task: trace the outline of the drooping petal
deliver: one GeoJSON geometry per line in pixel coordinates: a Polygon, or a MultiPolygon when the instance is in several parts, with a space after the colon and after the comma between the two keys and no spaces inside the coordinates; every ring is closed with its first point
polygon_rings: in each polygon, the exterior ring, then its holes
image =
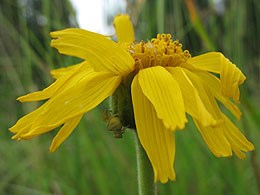
{"type": "Polygon", "coordinates": [[[237,156],[242,159],[245,159],[245,154],[242,152],[246,152],[254,150],[254,145],[249,141],[246,138],[234,124],[224,115],[223,116],[224,120],[225,118],[225,130],[224,132],[226,137],[230,143],[232,148],[232,149],[237,156]]]}
{"type": "Polygon", "coordinates": [[[240,70],[226,58],[223,57],[222,60],[223,65],[221,68],[220,81],[221,79],[221,89],[222,93],[228,97],[232,97],[236,102],[239,102],[240,94],[240,92],[238,86],[242,84],[246,78],[240,70]]]}
{"type": "Polygon", "coordinates": [[[97,71],[107,70],[117,75],[126,75],[131,72],[134,68],[134,61],[130,54],[124,50],[117,44],[111,40],[102,35],[81,29],[72,28],[50,33],[51,37],[56,39],[51,40],[51,46],[57,48],[60,53],[77,57],[87,60],[91,64],[93,68],[97,71]]]}
{"type": "MultiPolygon", "coordinates": [[[[242,151],[251,151],[254,147],[232,123],[220,110],[218,106],[214,97],[218,98],[221,102],[237,116],[240,116],[240,111],[228,98],[223,96],[220,91],[220,80],[211,74],[206,72],[200,71],[191,72],[185,68],[181,68],[186,74],[189,78],[194,87],[196,88],[204,104],[207,105],[207,108],[212,116],[220,121],[218,125],[206,126],[200,121],[198,121],[194,116],[193,119],[203,138],[214,155],[221,157],[232,156],[232,149],[236,155],[240,158],[246,157],[242,151]]],[[[180,75],[176,75],[176,79],[177,77],[180,75]]]]}
{"type": "Polygon", "coordinates": [[[123,14],[119,14],[121,15],[117,15],[114,19],[114,27],[116,31],[117,37],[119,43],[122,42],[133,42],[135,39],[134,33],[134,29],[131,21],[129,15],[123,14]]]}
{"type": "Polygon", "coordinates": [[[208,53],[193,57],[187,60],[187,63],[192,65],[201,70],[212,72],[220,74],[221,88],[221,90],[224,95],[228,97],[232,97],[234,100],[238,102],[240,93],[238,87],[243,83],[246,78],[239,68],[237,68],[235,64],[231,63],[222,53],[218,52],[210,52],[208,53]]]}
{"type": "Polygon", "coordinates": [[[199,94],[197,90],[192,83],[184,71],[181,67],[170,67],[172,68],[167,68],[167,69],[178,83],[179,84],[184,102],[186,112],[199,121],[205,126],[215,125],[216,121],[208,111],[206,107],[199,96],[199,94]]]}
{"type": "MultiPolygon", "coordinates": [[[[114,92],[118,85],[120,84],[121,78],[120,76],[115,76],[111,73],[105,72],[92,72],[88,77],[80,79],[77,84],[70,88],[59,93],[47,101],[44,105],[44,109],[31,121],[30,120],[31,125],[29,130],[27,130],[27,133],[19,134],[19,138],[25,139],[28,137],[36,136],[51,130],[63,124],[68,120],[76,116],[80,115],[89,111],[95,107],[114,92]]],[[[20,123],[29,122],[23,118],[18,121],[19,125],[20,123]]],[[[15,125],[13,128],[16,129],[15,125]]]]}
{"type": "Polygon", "coordinates": [[[228,109],[233,113],[236,118],[240,119],[241,113],[241,112],[237,106],[228,98],[221,93],[221,84],[219,79],[213,75],[209,73],[200,71],[195,73],[200,77],[201,81],[203,81],[208,87],[214,96],[228,109]]]}
{"type": "Polygon", "coordinates": [[[199,122],[195,120],[194,119],[194,124],[195,122],[196,126],[200,132],[204,140],[213,154],[218,157],[224,157],[231,156],[232,154],[232,150],[230,144],[227,139],[224,133],[225,130],[224,130],[222,125],[221,125],[217,127],[208,126],[206,127],[204,126],[199,122]]]}
{"type": "Polygon", "coordinates": [[[178,129],[183,129],[187,120],[185,114],[185,109],[182,95],[178,84],[171,75],[166,69],[160,66],[152,67],[140,70],[138,74],[138,81],[144,94],[149,100],[155,108],[158,118],[161,119],[166,128],[173,130],[178,129]]]}
{"type": "Polygon", "coordinates": [[[137,129],[138,137],[150,160],[154,171],[154,180],[157,181],[159,180],[163,183],[167,183],[168,179],[175,180],[175,173],[173,167],[175,152],[175,141],[174,137],[173,132],[166,128],[162,122],[157,116],[157,114],[153,106],[149,100],[145,97],[139,84],[138,78],[136,76],[132,83],[131,89],[132,91],[132,96],[134,112],[135,120],[137,129]]]}
{"type": "Polygon", "coordinates": [[[51,145],[49,150],[52,152],[54,152],[69,136],[76,127],[80,121],[83,115],[78,115],[80,116],[76,116],[68,120],[59,131],[57,135],[54,138],[51,145]]]}
{"type": "Polygon", "coordinates": [[[195,123],[200,132],[212,153],[218,157],[222,157],[231,156],[232,154],[232,150],[239,158],[244,159],[246,155],[242,152],[247,152],[253,150],[254,150],[254,145],[246,139],[246,138],[232,122],[223,114],[222,114],[224,121],[224,122],[221,126],[217,127],[204,127],[199,123],[195,121],[195,123]]]}
{"type": "Polygon", "coordinates": [[[74,87],[81,79],[89,77],[88,76],[88,75],[94,72],[92,68],[93,67],[87,66],[86,68],[85,64],[88,62],[83,62],[83,63],[76,65],[68,70],[58,70],[61,74],[61,71],[63,72],[62,74],[63,76],[60,75],[58,79],[48,87],[41,91],[34,92],[20,97],[16,99],[22,102],[26,102],[37,101],[41,100],[48,99],[56,94],[61,92],[67,89],[67,88],[74,87]]]}
{"type": "Polygon", "coordinates": [[[194,73],[184,68],[182,69],[189,78],[193,85],[197,90],[200,98],[204,104],[205,105],[207,105],[207,109],[210,114],[217,122],[217,124],[219,124],[223,122],[222,113],[213,95],[210,90],[205,83],[201,81],[200,77],[196,74],[196,72],[194,73]]]}

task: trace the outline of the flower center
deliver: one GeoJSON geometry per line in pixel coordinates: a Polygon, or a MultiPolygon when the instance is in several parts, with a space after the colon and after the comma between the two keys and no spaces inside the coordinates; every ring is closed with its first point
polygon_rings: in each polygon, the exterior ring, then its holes
{"type": "Polygon", "coordinates": [[[181,63],[186,61],[187,59],[191,57],[191,56],[188,50],[182,50],[182,44],[177,40],[173,41],[171,35],[169,34],[159,34],[158,33],[157,38],[153,38],[151,41],[145,42],[141,41],[140,43],[134,44],[135,43],[130,44],[128,48],[128,52],[131,54],[135,61],[135,67],[136,71],[146,68],[156,66],[161,66],[165,67],[169,66],[174,67],[172,66],[177,66],[181,63]]]}

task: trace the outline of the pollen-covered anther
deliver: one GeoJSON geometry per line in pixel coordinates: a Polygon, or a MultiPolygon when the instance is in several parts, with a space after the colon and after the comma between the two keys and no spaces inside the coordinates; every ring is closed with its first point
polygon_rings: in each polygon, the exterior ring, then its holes
{"type": "Polygon", "coordinates": [[[177,40],[173,41],[172,39],[172,35],[170,34],[157,34],[156,38],[152,38],[151,41],[146,42],[142,41],[136,44],[133,43],[129,48],[132,48],[127,51],[132,55],[132,56],[135,60],[135,67],[137,71],[141,69],[142,69],[155,66],[161,66],[165,67],[170,66],[172,67],[177,66],[191,57],[188,50],[183,51],[182,48],[182,44],[177,40]]]}

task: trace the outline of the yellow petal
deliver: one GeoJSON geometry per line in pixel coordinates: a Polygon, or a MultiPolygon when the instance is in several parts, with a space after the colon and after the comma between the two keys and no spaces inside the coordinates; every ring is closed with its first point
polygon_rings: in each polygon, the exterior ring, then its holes
{"type": "Polygon", "coordinates": [[[217,127],[204,127],[199,123],[195,121],[195,123],[204,139],[208,146],[212,152],[214,154],[219,157],[231,156],[232,154],[232,150],[239,158],[244,159],[246,155],[242,152],[247,152],[253,150],[254,150],[254,145],[245,138],[245,137],[233,123],[223,114],[222,114],[224,121],[224,122],[221,126],[217,127]]]}
{"type": "Polygon", "coordinates": [[[188,63],[192,65],[201,70],[203,70],[220,74],[221,88],[222,93],[226,96],[228,97],[232,97],[235,101],[239,101],[239,95],[240,95],[238,86],[243,83],[246,78],[240,70],[240,69],[236,67],[236,65],[232,63],[222,54],[218,52],[211,52],[204,54],[188,59],[187,62],[188,63]]]}
{"type": "Polygon", "coordinates": [[[82,114],[87,112],[95,107],[114,92],[118,85],[120,84],[121,78],[120,76],[115,76],[111,73],[103,72],[92,72],[85,78],[81,78],[74,86],[67,89],[57,94],[47,101],[44,105],[44,109],[34,118],[30,121],[19,119],[25,122],[30,122],[31,126],[27,133],[19,134],[19,138],[25,139],[28,137],[36,136],[51,130],[63,124],[68,120],[74,117],[82,114]]]}
{"type": "Polygon", "coordinates": [[[53,152],[64,142],[76,127],[80,121],[83,115],[78,115],[80,116],[76,116],[68,120],[59,131],[58,133],[53,140],[51,145],[50,147],[50,151],[53,152]]]}
{"type": "MultiPolygon", "coordinates": [[[[79,63],[80,64],[73,65],[63,68],[54,69],[50,71],[51,74],[53,78],[58,79],[58,78],[67,74],[71,74],[72,73],[82,65],[82,63],[79,63]]],[[[87,64],[89,64],[85,62],[87,61],[82,62],[85,64],[85,63],[87,64]]]]}
{"type": "Polygon", "coordinates": [[[136,76],[132,83],[131,89],[132,91],[132,96],[134,112],[135,120],[139,139],[149,158],[153,168],[154,172],[154,180],[157,181],[159,180],[163,183],[167,183],[168,179],[175,180],[175,173],[173,167],[175,152],[175,141],[174,137],[173,132],[168,129],[167,130],[161,120],[157,118],[156,112],[153,106],[143,93],[141,88],[138,82],[138,78],[136,76]]]}
{"type": "Polygon", "coordinates": [[[131,72],[134,68],[134,61],[130,54],[124,50],[117,44],[111,40],[102,35],[88,31],[80,29],[76,29],[71,28],[51,33],[51,37],[56,39],[51,40],[51,46],[57,48],[60,53],[77,57],[87,60],[96,71],[107,70],[115,74],[120,75],[126,75],[131,72]]]}
{"type": "Polygon", "coordinates": [[[214,97],[210,90],[204,82],[202,82],[200,78],[197,74],[190,71],[184,68],[182,69],[189,78],[193,85],[196,89],[199,94],[199,96],[202,101],[206,106],[208,111],[213,118],[217,121],[218,124],[222,122],[223,122],[222,115],[222,114],[214,97]]]}
{"type": "Polygon", "coordinates": [[[215,125],[216,121],[209,113],[201,99],[197,90],[192,83],[182,68],[178,67],[173,67],[175,68],[167,68],[168,71],[172,74],[173,78],[177,81],[179,85],[181,90],[186,112],[199,121],[205,126],[215,125]]]}
{"type": "Polygon", "coordinates": [[[254,150],[254,145],[249,141],[246,138],[232,122],[224,115],[223,114],[223,118],[225,119],[225,129],[224,133],[231,145],[232,149],[237,156],[242,159],[246,158],[245,157],[245,154],[242,152],[246,152],[254,150]]]}
{"type": "Polygon", "coordinates": [[[205,72],[202,72],[200,71],[195,73],[200,77],[201,81],[203,81],[208,87],[214,96],[228,109],[233,113],[236,118],[240,119],[241,113],[241,112],[237,106],[228,98],[221,93],[221,84],[219,79],[213,75],[209,73],[205,72]]]}
{"type": "MultiPolygon", "coordinates": [[[[41,100],[48,99],[58,93],[60,93],[68,88],[73,87],[83,78],[85,78],[89,75],[94,72],[92,68],[88,66],[85,66],[87,62],[83,62],[83,63],[73,66],[73,68],[69,68],[69,70],[62,70],[63,74],[63,76],[59,75],[61,76],[52,84],[48,87],[41,91],[34,92],[20,97],[16,99],[22,102],[38,101],[41,100]]],[[[60,69],[58,71],[61,73],[60,69]]]]}
{"type": "Polygon", "coordinates": [[[33,122],[44,109],[45,109],[46,105],[47,104],[44,104],[35,110],[24,116],[16,122],[17,123],[10,128],[9,129],[12,133],[16,133],[17,134],[13,136],[12,139],[17,139],[19,138],[19,134],[27,133],[31,126],[33,122]]]}
{"type": "Polygon", "coordinates": [[[185,115],[185,111],[183,99],[178,83],[174,80],[170,73],[164,68],[160,66],[152,67],[140,70],[138,74],[138,80],[140,84],[142,90],[144,94],[149,100],[155,108],[158,118],[162,120],[165,127],[175,131],[176,128],[183,129],[187,120],[185,115]]]}
{"type": "Polygon", "coordinates": [[[114,19],[114,28],[115,28],[119,44],[121,42],[133,42],[135,40],[134,33],[134,29],[131,21],[129,15],[125,14],[119,14],[121,15],[117,15],[114,19]]]}
{"type": "Polygon", "coordinates": [[[228,97],[232,97],[236,102],[239,102],[240,92],[238,86],[242,84],[246,78],[240,70],[226,58],[223,57],[222,60],[223,66],[222,64],[220,77],[221,83],[221,90],[224,95],[228,97]]]}
{"type": "Polygon", "coordinates": [[[230,144],[227,139],[224,133],[225,129],[224,130],[223,126],[213,127],[210,126],[206,127],[204,126],[199,122],[195,120],[194,121],[203,138],[211,151],[215,156],[220,157],[224,157],[231,156],[232,154],[232,150],[230,144]]]}
{"type": "Polygon", "coordinates": [[[217,73],[219,74],[221,70],[221,66],[224,64],[221,64],[221,55],[223,54],[216,52],[209,52],[207,53],[193,57],[188,59],[187,62],[188,63],[192,65],[201,70],[217,73]]]}

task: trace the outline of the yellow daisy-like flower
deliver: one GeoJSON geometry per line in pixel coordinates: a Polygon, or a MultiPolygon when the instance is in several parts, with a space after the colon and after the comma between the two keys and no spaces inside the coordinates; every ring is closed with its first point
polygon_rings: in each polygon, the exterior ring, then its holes
{"type": "MultiPolygon", "coordinates": [[[[60,53],[84,59],[82,63],[65,68],[51,71],[56,81],[44,90],[32,93],[18,98],[21,102],[37,101],[47,99],[45,103],[34,111],[21,118],[9,131],[15,133],[12,139],[29,139],[63,125],[53,140],[50,150],[55,151],[58,147],[70,134],[77,125],[84,114],[94,108],[121,87],[128,87],[125,83],[130,83],[131,102],[134,114],[136,128],[139,139],[149,158],[153,168],[155,181],[167,182],[168,179],[175,180],[175,173],[173,167],[175,152],[175,144],[174,131],[183,129],[187,121],[186,113],[192,117],[199,131],[212,153],[218,157],[232,156],[232,151],[240,158],[246,158],[243,152],[252,151],[254,147],[239,130],[221,111],[216,100],[220,102],[239,119],[241,114],[240,110],[230,99],[238,102],[240,93],[238,86],[244,82],[245,77],[240,70],[219,52],[211,52],[191,58],[188,50],[183,51],[181,43],[172,40],[171,35],[167,34],[160,34],[149,42],[134,42],[134,31],[128,15],[120,15],[115,18],[114,23],[118,39],[118,44],[105,36],[85,30],[73,28],[50,33],[53,40],[51,46],[57,48],[60,53]]],[[[128,125],[126,120],[123,125],[128,125]]]]}

